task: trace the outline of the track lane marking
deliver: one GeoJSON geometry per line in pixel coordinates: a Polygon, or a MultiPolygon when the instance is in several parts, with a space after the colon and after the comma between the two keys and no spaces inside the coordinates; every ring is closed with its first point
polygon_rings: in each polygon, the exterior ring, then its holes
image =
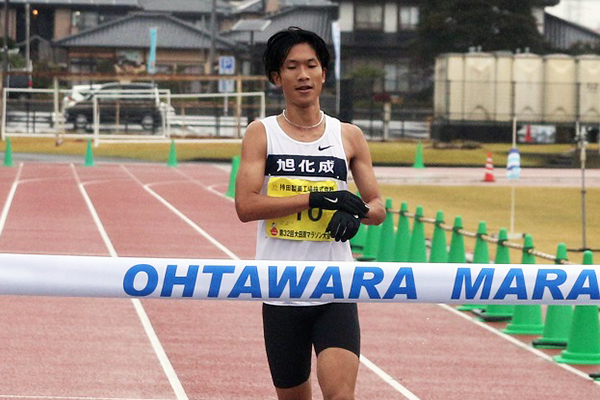
{"type": "Polygon", "coordinates": [[[0,395],[0,399],[20,399],[29,400],[27,399],[36,400],[49,400],[47,399],[56,400],[173,400],[171,399],[162,399],[140,398],[129,398],[107,397],[80,397],[58,396],[39,396],[17,395],[0,395]]]}
{"type": "MultiPolygon", "coordinates": [[[[149,188],[152,185],[167,183],[168,182],[157,182],[146,184],[142,182],[123,166],[123,167],[132,177],[135,180],[158,200],[162,203],[191,226],[233,259],[240,260],[240,258],[196,224],[166,200],[149,188]]],[[[361,354],[359,359],[361,363],[394,389],[410,400],[422,400],[380,368],[361,354]]],[[[175,170],[179,174],[186,177],[194,183],[205,189],[215,193],[225,199],[234,200],[215,190],[211,190],[205,185],[199,181],[182,172],[175,170]]]]}
{"type": "Polygon", "coordinates": [[[532,347],[513,337],[500,331],[499,330],[465,314],[446,304],[437,304],[441,307],[471,322],[496,335],[519,347],[520,348],[526,350],[551,363],[589,381],[591,381],[600,386],[600,381],[596,381],[587,374],[567,364],[558,363],[554,361],[553,357],[537,349],[532,347]]]}
{"type": "MultiPolygon", "coordinates": [[[[131,299],[132,303],[144,330],[149,340],[163,370],[176,396],[177,400],[189,400],[187,395],[167,355],[158,337],[144,308],[139,299],[131,299]]],[[[81,193],[86,203],[94,221],[109,252],[112,257],[119,257],[95,209],[91,200],[88,195],[84,185],[79,178],[73,163],[71,165],[72,170],[81,193]]]]}
{"type": "Polygon", "coordinates": [[[150,188],[151,185],[160,183],[158,182],[145,184],[123,165],[120,166],[141,186],[156,199],[196,231],[229,257],[235,260],[241,260],[238,256],[213,237],[169,202],[150,188]]]}
{"type": "Polygon", "coordinates": [[[22,171],[23,167],[23,163],[20,163],[17,173],[13,182],[10,189],[3,207],[2,212],[0,215],[0,235],[2,235],[8,216],[11,207],[16,193],[17,188],[20,183],[20,178],[22,171]]]}

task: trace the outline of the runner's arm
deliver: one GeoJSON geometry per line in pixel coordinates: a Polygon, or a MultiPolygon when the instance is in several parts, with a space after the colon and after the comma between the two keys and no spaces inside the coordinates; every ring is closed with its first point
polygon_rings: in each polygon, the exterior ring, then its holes
{"type": "Polygon", "coordinates": [[[379,225],[385,218],[386,212],[385,207],[380,194],[372,163],[370,152],[367,143],[361,130],[357,126],[344,123],[342,127],[345,138],[345,145],[350,145],[350,155],[349,159],[350,167],[356,185],[363,201],[369,205],[369,211],[366,218],[361,219],[361,223],[369,225],[379,225]]]}
{"type": "Polygon", "coordinates": [[[236,180],[235,205],[238,216],[242,222],[257,220],[277,218],[294,214],[309,208],[309,193],[286,197],[271,197],[260,193],[264,181],[267,151],[267,140],[264,125],[258,120],[250,124],[246,130],[242,144],[242,150],[240,164],[236,180]]]}

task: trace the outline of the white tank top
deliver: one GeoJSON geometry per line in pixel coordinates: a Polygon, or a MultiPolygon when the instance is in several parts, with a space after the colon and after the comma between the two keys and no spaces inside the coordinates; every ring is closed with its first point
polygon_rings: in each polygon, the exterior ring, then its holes
{"type": "MultiPolygon", "coordinates": [[[[348,190],[347,182],[349,171],[341,134],[341,121],[329,116],[325,118],[325,131],[320,138],[312,142],[300,142],[289,137],[280,126],[275,115],[261,120],[265,127],[267,139],[267,156],[264,180],[261,193],[271,196],[287,196],[317,190],[348,190]]],[[[272,220],[260,220],[258,224],[256,251],[256,259],[263,260],[329,261],[353,261],[349,242],[336,242],[323,232],[334,211],[311,209],[291,216],[272,220]]],[[[270,304],[303,305],[323,304],[322,302],[279,302],[270,304]]]]}

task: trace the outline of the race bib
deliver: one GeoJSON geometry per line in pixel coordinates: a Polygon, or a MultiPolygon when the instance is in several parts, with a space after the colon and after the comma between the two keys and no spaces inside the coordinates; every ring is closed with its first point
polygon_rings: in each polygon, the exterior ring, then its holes
{"type": "MultiPolygon", "coordinates": [[[[268,237],[281,239],[294,240],[323,241],[332,241],[331,235],[325,231],[335,211],[316,208],[310,208],[296,214],[274,219],[270,219],[266,220],[266,233],[268,237]]],[[[268,182],[267,191],[267,195],[273,197],[284,197],[316,191],[337,191],[337,183],[334,181],[310,181],[306,180],[281,177],[271,177],[268,182]]]]}

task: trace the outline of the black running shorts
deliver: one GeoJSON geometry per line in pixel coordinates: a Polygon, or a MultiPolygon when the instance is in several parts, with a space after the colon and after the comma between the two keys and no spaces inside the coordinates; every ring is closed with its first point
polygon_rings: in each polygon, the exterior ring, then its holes
{"type": "Polygon", "coordinates": [[[264,336],[268,361],[274,385],[278,388],[290,388],[300,385],[310,377],[311,368],[312,345],[317,355],[325,349],[334,347],[348,350],[359,356],[360,352],[360,330],[356,303],[330,303],[315,306],[283,306],[263,304],[263,320],[264,336]]]}

